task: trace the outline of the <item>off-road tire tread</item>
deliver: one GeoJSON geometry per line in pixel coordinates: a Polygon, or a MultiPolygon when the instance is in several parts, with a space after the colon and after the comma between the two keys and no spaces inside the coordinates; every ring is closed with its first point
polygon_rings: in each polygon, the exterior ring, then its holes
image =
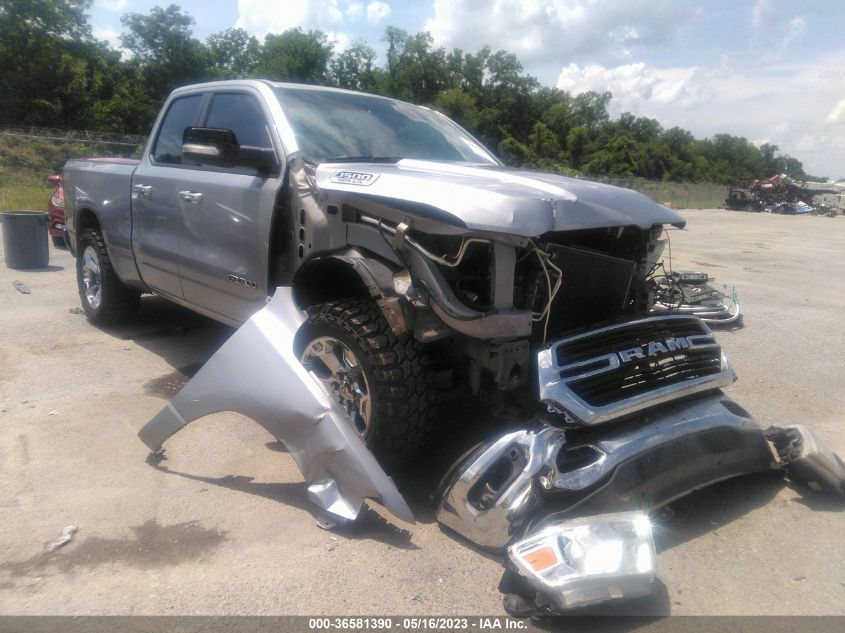
{"type": "Polygon", "coordinates": [[[374,407],[372,432],[366,441],[383,466],[393,469],[415,456],[428,441],[433,426],[439,398],[434,383],[433,363],[424,346],[407,333],[394,334],[376,303],[373,299],[345,299],[313,306],[308,311],[310,325],[326,324],[343,331],[363,350],[367,357],[363,362],[371,367],[371,387],[374,407]]]}
{"type": "Polygon", "coordinates": [[[77,260],[76,265],[78,289],[83,308],[89,320],[96,325],[117,325],[131,321],[137,313],[140,299],[140,292],[124,285],[117,276],[111,264],[102,234],[97,229],[89,228],[82,232],[77,245],[77,260]],[[81,264],[84,251],[89,244],[94,246],[97,253],[100,267],[101,301],[99,309],[95,311],[89,305],[85,297],[84,286],[82,282],[81,264]]]}

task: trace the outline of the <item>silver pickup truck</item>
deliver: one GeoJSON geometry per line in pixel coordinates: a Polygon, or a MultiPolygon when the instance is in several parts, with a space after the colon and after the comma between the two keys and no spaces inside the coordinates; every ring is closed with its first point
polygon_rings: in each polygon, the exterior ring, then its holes
{"type": "Polygon", "coordinates": [[[73,160],[64,168],[67,226],[84,311],[94,323],[106,325],[129,319],[147,291],[239,328],[173,401],[141,430],[140,438],[153,450],[190,421],[217,411],[234,410],[254,419],[286,445],[307,479],[309,496],[332,523],[354,520],[365,499],[375,499],[400,518],[413,521],[413,513],[387,472],[395,473],[416,453],[451,437],[464,419],[436,419],[437,403],[445,393],[463,393],[490,414],[489,430],[447,471],[435,496],[437,521],[480,547],[505,553],[503,589],[513,612],[549,612],[650,592],[655,574],[654,547],[646,514],[697,488],[744,473],[784,467],[824,488],[842,493],[842,461],[821,448],[802,426],[766,431],[719,390],[736,378],[710,328],[697,317],[678,310],[655,311],[655,295],[670,276],[661,262],[668,229],[684,227],[682,216],[636,192],[561,176],[508,169],[472,135],[438,112],[387,98],[340,90],[255,80],[208,83],[176,89],[163,107],[140,161],[73,160]]]}

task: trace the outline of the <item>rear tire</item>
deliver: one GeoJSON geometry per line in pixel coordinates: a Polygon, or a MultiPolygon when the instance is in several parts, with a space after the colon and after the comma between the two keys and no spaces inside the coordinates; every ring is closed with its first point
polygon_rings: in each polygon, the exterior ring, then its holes
{"type": "Polygon", "coordinates": [[[348,299],[317,305],[308,310],[309,318],[297,335],[296,351],[310,372],[326,386],[328,392],[350,412],[350,422],[385,468],[393,469],[418,453],[428,440],[433,425],[438,399],[433,380],[432,363],[423,346],[407,333],[393,334],[375,300],[370,299],[348,299]],[[369,398],[364,410],[369,412],[369,419],[365,420],[360,407],[350,406],[350,384],[330,386],[337,383],[319,358],[327,341],[344,353],[351,352],[350,362],[344,364],[357,372],[357,365],[364,374],[351,387],[369,398]]]}
{"type": "Polygon", "coordinates": [[[89,228],[83,231],[78,241],[76,264],[78,289],[83,309],[91,322],[97,325],[116,325],[130,321],[136,314],[139,306],[140,292],[127,287],[118,278],[111,264],[102,234],[96,229],[89,228]]]}

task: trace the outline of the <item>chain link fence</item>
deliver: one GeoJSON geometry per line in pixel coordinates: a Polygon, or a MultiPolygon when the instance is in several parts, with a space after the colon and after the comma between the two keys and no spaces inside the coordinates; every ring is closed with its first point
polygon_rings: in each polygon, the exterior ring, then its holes
{"type": "Polygon", "coordinates": [[[616,178],[597,176],[586,178],[592,181],[605,183],[634,190],[644,194],[656,201],[676,209],[695,208],[721,208],[727,196],[728,186],[706,183],[683,183],[649,180],[642,178],[616,178]]]}
{"type": "Polygon", "coordinates": [[[22,127],[8,127],[0,129],[0,210],[25,209],[44,210],[53,187],[45,180],[52,174],[59,174],[66,161],[73,158],[99,156],[136,158],[141,156],[146,139],[142,136],[84,131],[76,131],[48,128],[22,127]]]}
{"type": "MultiPolygon", "coordinates": [[[[139,158],[147,141],[145,136],[114,133],[29,127],[0,128],[0,209],[14,208],[42,198],[50,191],[45,181],[50,174],[59,173],[68,159],[95,156],[139,158]]],[[[720,208],[727,195],[727,187],[722,185],[656,181],[639,178],[615,178],[599,176],[591,176],[586,179],[636,190],[663,204],[676,208],[720,208]]]]}

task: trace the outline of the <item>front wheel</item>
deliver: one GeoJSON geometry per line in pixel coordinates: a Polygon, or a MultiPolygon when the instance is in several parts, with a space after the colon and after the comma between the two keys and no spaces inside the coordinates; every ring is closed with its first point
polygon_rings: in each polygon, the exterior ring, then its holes
{"type": "Polygon", "coordinates": [[[297,336],[297,350],[302,363],[314,377],[322,383],[328,394],[345,409],[353,426],[383,465],[390,468],[415,455],[426,442],[432,427],[438,399],[433,384],[431,361],[423,346],[407,334],[393,334],[377,304],[372,299],[351,299],[322,304],[308,309],[309,317],[297,336]]]}
{"type": "Polygon", "coordinates": [[[111,264],[102,234],[98,230],[89,228],[82,232],[78,242],[76,265],[79,294],[83,309],[91,322],[98,325],[115,325],[129,321],[136,314],[139,304],[140,293],[124,285],[117,276],[111,264]]]}

